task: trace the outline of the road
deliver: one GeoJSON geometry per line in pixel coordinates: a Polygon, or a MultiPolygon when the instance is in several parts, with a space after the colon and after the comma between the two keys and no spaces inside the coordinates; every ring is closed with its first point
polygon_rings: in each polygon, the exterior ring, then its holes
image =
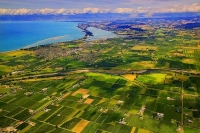
{"type": "Polygon", "coordinates": [[[196,71],[182,70],[172,69],[168,69],[156,68],[154,69],[137,70],[130,71],[129,69],[129,71],[119,70],[110,70],[94,69],[87,69],[77,70],[73,70],[65,72],[58,72],[54,73],[40,74],[27,76],[25,75],[26,76],[23,75],[19,77],[15,78],[16,77],[8,77],[0,79],[0,82],[3,82],[14,81],[28,79],[36,78],[53,77],[58,76],[62,76],[74,74],[80,73],[91,72],[105,73],[109,74],[120,75],[134,73],[139,74],[151,72],[159,70],[164,71],[170,71],[179,73],[183,73],[196,75],[200,75],[200,72],[196,71]]]}

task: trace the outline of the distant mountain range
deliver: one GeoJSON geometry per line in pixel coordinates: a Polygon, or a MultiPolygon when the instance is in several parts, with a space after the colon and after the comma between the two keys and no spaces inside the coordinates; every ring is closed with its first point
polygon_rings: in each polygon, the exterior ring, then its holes
{"type": "Polygon", "coordinates": [[[108,20],[106,21],[113,20],[124,20],[136,18],[164,18],[171,19],[186,18],[184,19],[191,18],[200,17],[200,13],[198,12],[186,12],[184,13],[157,13],[148,15],[144,13],[135,14],[121,13],[88,13],[69,15],[55,15],[51,14],[47,15],[38,14],[28,15],[0,15],[0,21],[103,21],[108,20]]]}

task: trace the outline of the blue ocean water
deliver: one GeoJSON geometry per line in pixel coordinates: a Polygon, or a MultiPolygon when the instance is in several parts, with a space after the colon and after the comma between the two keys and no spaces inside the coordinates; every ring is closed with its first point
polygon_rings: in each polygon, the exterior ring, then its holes
{"type": "Polygon", "coordinates": [[[76,22],[55,22],[47,21],[43,22],[39,21],[36,22],[32,21],[23,21],[15,22],[11,21],[13,22],[0,22],[0,52],[2,52],[14,50],[22,48],[29,46],[34,46],[57,42],[68,41],[77,39],[81,38],[85,35],[84,34],[81,29],[77,28],[78,23],[76,22]]]}

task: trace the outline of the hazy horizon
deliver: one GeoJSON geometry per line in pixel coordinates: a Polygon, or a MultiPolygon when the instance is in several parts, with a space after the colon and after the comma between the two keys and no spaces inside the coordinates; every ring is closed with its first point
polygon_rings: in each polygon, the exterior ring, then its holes
{"type": "Polygon", "coordinates": [[[102,1],[94,0],[90,1],[86,0],[75,0],[77,1],[69,0],[68,1],[62,0],[57,1],[55,0],[41,0],[43,1],[35,0],[34,2],[31,0],[21,1],[23,0],[0,0],[0,15],[16,15],[37,14],[69,14],[90,13],[132,13],[130,14],[139,13],[150,13],[148,14],[156,13],[177,12],[200,12],[200,1],[198,0],[189,0],[191,1],[185,0],[139,0],[141,1],[133,0],[120,0],[116,1],[106,0],[100,0],[102,1]]]}

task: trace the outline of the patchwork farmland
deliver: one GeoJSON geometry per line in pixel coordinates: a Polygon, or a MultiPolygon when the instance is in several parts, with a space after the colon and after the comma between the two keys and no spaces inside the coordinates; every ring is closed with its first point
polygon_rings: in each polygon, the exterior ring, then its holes
{"type": "Polygon", "coordinates": [[[168,29],[155,29],[152,31],[156,36],[141,40],[140,39],[118,38],[86,42],[82,39],[70,42],[67,42],[8,52],[0,54],[0,130],[3,132],[37,133],[42,132],[69,133],[106,133],[172,133],[181,132],[196,133],[200,131],[200,86],[199,41],[200,37],[191,35],[191,30],[184,30],[185,34],[180,31],[171,30],[172,35],[161,36],[160,32],[167,33],[168,29]],[[183,42],[183,38],[186,40],[189,36],[192,40],[183,42]],[[55,51],[67,51],[64,55],[55,51]],[[175,39],[172,41],[168,40],[175,39]]]}

